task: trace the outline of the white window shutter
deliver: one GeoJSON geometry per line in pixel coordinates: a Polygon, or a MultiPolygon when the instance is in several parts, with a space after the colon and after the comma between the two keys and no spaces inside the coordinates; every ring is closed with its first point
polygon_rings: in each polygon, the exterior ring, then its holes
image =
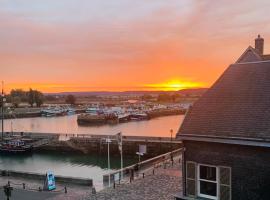
{"type": "Polygon", "coordinates": [[[231,200],[231,168],[229,167],[219,167],[219,178],[220,176],[219,185],[219,193],[220,200],[231,200]]]}
{"type": "Polygon", "coordinates": [[[195,162],[187,161],[186,164],[186,195],[188,196],[192,196],[192,197],[196,196],[196,172],[197,172],[196,168],[196,164],[195,162]]]}

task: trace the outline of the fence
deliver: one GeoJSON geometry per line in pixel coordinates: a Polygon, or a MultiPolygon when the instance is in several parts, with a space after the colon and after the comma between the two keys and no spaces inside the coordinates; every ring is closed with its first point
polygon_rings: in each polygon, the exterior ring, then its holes
{"type": "Polygon", "coordinates": [[[115,180],[115,176],[119,176],[122,180],[128,177],[129,178],[133,176],[134,174],[134,172],[140,173],[140,171],[144,171],[145,170],[154,168],[158,166],[160,166],[161,163],[165,163],[166,161],[170,161],[176,157],[181,155],[182,149],[182,148],[166,153],[147,160],[141,162],[124,168],[116,171],[112,173],[104,175],[103,178],[104,185],[107,185],[109,181],[109,177],[111,182],[112,182],[115,180]],[[123,177],[121,177],[121,174],[123,174],[123,177]]]}

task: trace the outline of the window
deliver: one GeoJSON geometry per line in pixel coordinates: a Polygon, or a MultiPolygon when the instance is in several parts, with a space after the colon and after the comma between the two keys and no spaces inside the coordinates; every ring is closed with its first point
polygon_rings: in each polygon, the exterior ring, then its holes
{"type": "Polygon", "coordinates": [[[198,167],[198,196],[216,200],[218,199],[218,174],[217,167],[214,166],[204,165],[199,164],[198,167]]]}

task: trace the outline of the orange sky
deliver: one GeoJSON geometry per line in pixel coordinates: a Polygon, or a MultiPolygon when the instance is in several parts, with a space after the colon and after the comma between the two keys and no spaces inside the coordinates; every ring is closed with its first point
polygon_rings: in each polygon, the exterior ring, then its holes
{"type": "Polygon", "coordinates": [[[30,87],[47,92],[78,91],[92,91],[159,90],[174,90],[192,87],[209,87],[225,69],[228,65],[234,62],[249,45],[253,45],[253,41],[259,32],[266,39],[266,52],[270,43],[270,36],[269,13],[270,1],[263,1],[247,0],[243,2],[232,0],[221,0],[217,1],[209,0],[165,0],[146,1],[122,0],[99,1],[95,0],[46,0],[2,0],[0,10],[0,59],[1,79],[5,81],[6,92],[12,88],[21,88],[26,89],[30,87]]]}

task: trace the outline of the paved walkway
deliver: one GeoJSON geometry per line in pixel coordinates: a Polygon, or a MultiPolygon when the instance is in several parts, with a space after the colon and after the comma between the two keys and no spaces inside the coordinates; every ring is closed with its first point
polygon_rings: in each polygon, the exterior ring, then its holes
{"type": "Polygon", "coordinates": [[[179,163],[175,163],[174,166],[168,165],[165,170],[163,166],[156,168],[153,176],[153,169],[145,172],[145,178],[143,178],[141,173],[132,183],[127,182],[120,185],[117,185],[115,189],[111,188],[107,188],[99,192],[95,195],[91,195],[91,188],[85,186],[71,185],[73,184],[63,185],[57,185],[57,190],[54,192],[48,192],[44,191],[40,192],[38,190],[39,187],[42,187],[42,181],[32,180],[20,178],[4,177],[0,177],[0,199],[5,199],[4,196],[3,185],[7,184],[8,181],[10,181],[12,187],[14,187],[10,200],[174,200],[173,195],[180,192],[181,184],[181,172],[179,163]],[[26,183],[26,191],[22,187],[22,183],[26,183]],[[64,193],[64,186],[68,187],[67,188],[67,194],[64,193]]]}
{"type": "Polygon", "coordinates": [[[0,176],[0,200],[5,199],[4,197],[4,193],[3,186],[7,184],[9,180],[10,181],[10,185],[14,188],[12,192],[12,194],[10,200],[82,200],[89,196],[91,192],[91,188],[86,186],[81,186],[70,184],[58,184],[56,185],[57,187],[55,191],[47,192],[49,191],[42,191],[40,192],[38,191],[39,187],[43,188],[43,181],[40,181],[35,179],[31,179],[8,177],[5,176],[3,177],[0,176]],[[24,191],[22,183],[25,183],[26,188],[24,191]],[[67,193],[65,193],[64,189],[65,185],[67,188],[67,193]]]}
{"type": "Polygon", "coordinates": [[[121,185],[116,186],[116,189],[110,188],[105,189],[99,192],[94,196],[87,198],[87,200],[172,200],[174,199],[173,195],[180,192],[181,180],[181,173],[179,164],[174,164],[174,167],[170,166],[165,169],[162,167],[155,169],[155,175],[152,174],[152,170],[147,173],[144,179],[140,176],[137,180],[136,178],[132,183],[128,183],[121,185]]]}

